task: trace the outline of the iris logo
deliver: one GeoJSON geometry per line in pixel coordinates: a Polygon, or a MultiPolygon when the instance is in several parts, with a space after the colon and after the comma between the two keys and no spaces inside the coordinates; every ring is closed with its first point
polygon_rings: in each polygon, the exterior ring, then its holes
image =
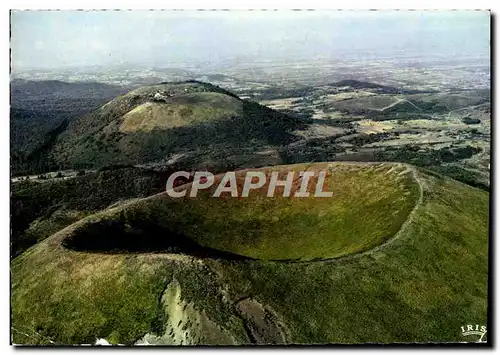
{"type": "Polygon", "coordinates": [[[487,341],[482,339],[484,338],[484,337],[487,332],[486,326],[484,325],[481,326],[477,324],[475,325],[467,325],[461,326],[462,334],[462,336],[467,336],[467,337],[471,336],[475,336],[477,338],[476,342],[479,343],[484,343],[487,341]]]}

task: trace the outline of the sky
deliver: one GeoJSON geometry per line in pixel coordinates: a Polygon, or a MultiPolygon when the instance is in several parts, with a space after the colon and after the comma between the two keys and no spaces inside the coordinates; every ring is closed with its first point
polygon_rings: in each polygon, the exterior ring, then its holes
{"type": "Polygon", "coordinates": [[[337,60],[392,58],[415,58],[421,61],[427,61],[436,58],[489,58],[490,34],[490,23],[489,12],[469,11],[284,11],[135,11],[19,11],[11,13],[11,60],[13,70],[44,68],[56,69],[61,68],[91,66],[111,67],[125,64],[160,67],[175,67],[176,63],[205,63],[218,64],[259,61],[281,61],[290,62],[312,58],[323,58],[337,60]]]}

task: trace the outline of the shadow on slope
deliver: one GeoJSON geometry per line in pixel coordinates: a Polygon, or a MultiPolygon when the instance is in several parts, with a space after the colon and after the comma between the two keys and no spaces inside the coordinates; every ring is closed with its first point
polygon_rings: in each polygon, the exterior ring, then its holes
{"type": "Polygon", "coordinates": [[[185,254],[203,258],[221,259],[230,260],[248,260],[253,258],[247,257],[207,247],[202,246],[185,236],[176,232],[166,229],[150,221],[135,220],[131,223],[127,223],[121,220],[103,220],[86,226],[76,230],[62,241],[62,245],[67,248],[76,251],[104,253],[166,253],[185,254]]]}
{"type": "Polygon", "coordinates": [[[170,154],[189,151],[194,149],[205,150],[207,155],[220,149],[227,152],[236,151],[245,147],[257,147],[274,146],[279,147],[291,143],[297,139],[292,132],[298,129],[306,129],[307,123],[293,117],[288,116],[251,102],[243,102],[243,116],[189,126],[172,128],[168,130],[158,130],[146,133],[139,132],[122,137],[131,154],[132,160],[139,156],[141,161],[156,160],[164,158],[170,154]]]}

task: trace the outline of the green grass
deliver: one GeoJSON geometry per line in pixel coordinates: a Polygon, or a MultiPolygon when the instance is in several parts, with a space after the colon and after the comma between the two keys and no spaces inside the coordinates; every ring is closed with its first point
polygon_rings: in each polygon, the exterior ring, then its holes
{"type": "Polygon", "coordinates": [[[227,263],[218,266],[225,276],[220,282],[233,285],[232,291],[236,295],[249,293],[273,307],[284,317],[293,334],[294,341],[306,343],[415,342],[450,342],[471,341],[461,336],[460,326],[464,324],[487,324],[488,232],[488,194],[449,179],[438,179],[423,175],[426,185],[423,203],[404,234],[390,245],[372,254],[341,262],[300,264],[266,263],[251,263],[243,265],[227,263]]]}
{"type": "Polygon", "coordinates": [[[211,92],[200,92],[196,93],[186,94],[171,103],[159,102],[148,102],[138,106],[123,116],[123,121],[120,127],[120,131],[126,133],[140,131],[149,132],[155,129],[167,129],[189,125],[220,120],[221,119],[240,116],[243,110],[243,106],[241,101],[233,97],[219,93],[211,92]]]}
{"type": "Polygon", "coordinates": [[[12,270],[17,276],[12,285],[14,293],[12,311],[15,316],[12,325],[14,342],[45,343],[50,340],[60,344],[83,343],[94,343],[97,338],[112,336],[117,343],[130,342],[141,334],[149,331],[158,314],[158,296],[169,279],[171,269],[167,263],[152,263],[147,256],[95,255],[68,253],[58,250],[47,250],[45,244],[30,253],[24,254],[13,263],[12,270]],[[16,280],[21,280],[24,287],[20,288],[16,280]],[[20,332],[30,335],[28,338],[20,332]],[[34,275],[33,270],[39,270],[34,275]]]}
{"type": "Polygon", "coordinates": [[[246,339],[243,327],[231,305],[221,302],[218,285],[212,272],[202,265],[181,259],[177,260],[161,254],[97,254],[69,252],[54,245],[47,240],[17,258],[12,264],[13,281],[12,312],[13,342],[29,344],[92,344],[99,338],[105,338],[116,344],[132,344],[147,333],[162,334],[164,330],[165,312],[161,299],[162,293],[174,278],[179,281],[184,299],[191,303],[202,293],[204,300],[194,303],[195,308],[226,329],[240,342],[246,339]]]}
{"type": "MultiPolygon", "coordinates": [[[[318,173],[321,169],[328,170],[326,190],[333,192],[333,198],[293,198],[277,197],[284,192],[282,188],[276,190],[276,197],[266,198],[268,183],[247,198],[231,198],[226,195],[222,200],[212,197],[216,184],[211,189],[199,192],[197,198],[169,199],[149,199],[128,208],[124,212],[126,221],[133,226],[135,220],[144,221],[143,213],[149,213],[167,231],[179,233],[204,246],[258,259],[273,260],[305,260],[333,258],[367,250],[390,238],[398,231],[417,201],[419,193],[418,185],[413,180],[411,172],[403,165],[384,164],[365,166],[334,164],[329,168],[324,164],[314,164],[309,169],[318,173]]],[[[295,171],[298,178],[298,172],[305,169],[306,165],[291,166],[287,169],[295,171]]],[[[316,186],[315,181],[311,179],[308,190],[313,196],[316,186]]],[[[239,193],[241,194],[244,176],[239,181],[239,193]]],[[[277,167],[270,170],[285,168],[277,167]]]]}
{"type": "MultiPolygon", "coordinates": [[[[162,310],[160,300],[162,292],[174,277],[179,282],[183,299],[240,340],[244,338],[244,330],[237,316],[235,300],[250,296],[275,311],[286,327],[290,343],[435,342],[455,342],[471,340],[462,337],[460,326],[466,324],[487,324],[488,234],[489,193],[446,178],[417,171],[423,190],[423,200],[411,217],[411,221],[392,242],[365,254],[336,260],[301,263],[272,262],[263,260],[243,261],[191,257],[165,254],[106,254],[69,251],[60,246],[61,241],[76,230],[103,218],[112,218],[114,211],[92,216],[49,238],[12,261],[12,322],[14,343],[47,343],[49,339],[57,343],[91,342],[100,337],[123,343],[131,343],[151,332],[162,333],[162,310]]],[[[364,182],[373,184],[372,189],[384,182],[375,180],[376,176],[366,175],[364,182]]],[[[150,215],[154,211],[146,209],[145,216],[150,215]]],[[[242,230],[233,229],[235,235],[242,230]]]]}

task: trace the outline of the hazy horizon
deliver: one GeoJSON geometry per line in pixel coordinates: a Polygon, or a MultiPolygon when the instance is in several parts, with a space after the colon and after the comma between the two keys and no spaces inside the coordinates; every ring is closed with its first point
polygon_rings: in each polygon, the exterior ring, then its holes
{"type": "Polygon", "coordinates": [[[341,60],[396,58],[410,58],[423,62],[438,59],[488,59],[490,54],[490,12],[484,11],[286,11],[187,11],[12,11],[11,16],[11,63],[13,71],[36,69],[62,69],[70,67],[135,65],[164,67],[173,66],[177,63],[194,63],[214,66],[257,61],[282,61],[289,62],[314,59],[341,60]]]}

